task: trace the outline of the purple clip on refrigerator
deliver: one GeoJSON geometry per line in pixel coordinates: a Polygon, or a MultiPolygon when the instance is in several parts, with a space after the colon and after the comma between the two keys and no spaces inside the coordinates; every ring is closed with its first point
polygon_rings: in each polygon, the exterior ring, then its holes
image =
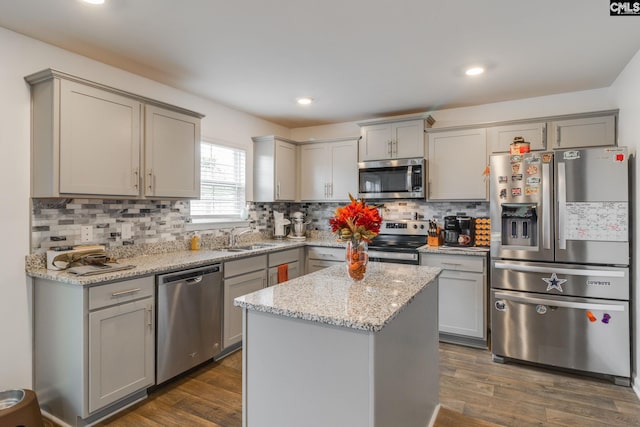
{"type": "Polygon", "coordinates": [[[491,268],[491,317],[492,351],[494,360],[500,362],[507,358],[604,375],[621,385],[629,385],[631,372],[630,321],[628,153],[626,147],[603,147],[549,152],[533,152],[516,155],[493,155],[490,160],[491,268]]]}

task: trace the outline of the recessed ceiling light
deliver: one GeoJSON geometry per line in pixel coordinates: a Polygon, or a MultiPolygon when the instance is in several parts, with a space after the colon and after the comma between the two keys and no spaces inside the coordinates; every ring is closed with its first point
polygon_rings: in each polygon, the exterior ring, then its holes
{"type": "Polygon", "coordinates": [[[297,99],[297,103],[301,105],[308,105],[312,103],[313,102],[313,98],[307,97],[302,97],[297,99]]]}
{"type": "Polygon", "coordinates": [[[482,74],[485,71],[484,68],[480,67],[470,67],[472,68],[468,68],[465,72],[466,75],[470,76],[474,76],[482,74]]]}
{"type": "Polygon", "coordinates": [[[102,4],[106,1],[104,0],[82,0],[85,2],[91,4],[95,4],[97,5],[102,4]]]}

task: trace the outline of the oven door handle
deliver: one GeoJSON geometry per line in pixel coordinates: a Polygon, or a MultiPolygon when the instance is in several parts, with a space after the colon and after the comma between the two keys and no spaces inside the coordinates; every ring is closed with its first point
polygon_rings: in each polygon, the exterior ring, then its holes
{"type": "Polygon", "coordinates": [[[609,277],[613,278],[618,277],[625,277],[626,273],[625,271],[617,270],[599,270],[579,269],[567,268],[525,265],[517,265],[499,262],[495,262],[494,265],[496,269],[509,270],[516,272],[524,272],[545,273],[552,274],[552,273],[576,276],[588,276],[609,277]]]}
{"type": "Polygon", "coordinates": [[[511,294],[500,292],[495,292],[494,294],[496,299],[501,299],[528,304],[542,305],[575,309],[609,311],[625,311],[625,306],[618,304],[600,304],[592,303],[574,302],[557,300],[550,298],[522,296],[511,295],[511,294]]]}
{"type": "Polygon", "coordinates": [[[370,261],[375,258],[376,259],[405,260],[412,261],[418,261],[418,253],[394,252],[388,252],[380,251],[369,249],[368,253],[370,261]]]}

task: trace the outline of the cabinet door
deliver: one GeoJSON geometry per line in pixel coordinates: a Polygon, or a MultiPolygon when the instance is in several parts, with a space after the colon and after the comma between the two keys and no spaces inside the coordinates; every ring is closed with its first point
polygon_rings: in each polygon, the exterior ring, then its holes
{"type": "Polygon", "coordinates": [[[485,322],[485,308],[484,275],[480,273],[472,273],[448,270],[444,270],[439,277],[439,331],[468,337],[484,339],[486,331],[485,322]]]}
{"type": "Polygon", "coordinates": [[[608,116],[552,121],[549,128],[549,137],[552,142],[552,148],[557,149],[599,146],[616,146],[616,127],[614,114],[608,116]]]}
{"type": "Polygon", "coordinates": [[[345,201],[349,200],[349,193],[357,197],[358,190],[357,141],[334,142],[330,146],[330,153],[331,157],[330,166],[330,182],[328,190],[329,199],[337,201],[345,201]]]}
{"type": "Polygon", "coordinates": [[[359,143],[359,161],[363,161],[387,159],[391,158],[392,154],[392,140],[391,125],[390,123],[376,125],[364,126],[361,129],[361,139],[359,143]]]}
{"type": "Polygon", "coordinates": [[[223,347],[226,348],[241,341],[242,339],[242,308],[233,305],[233,301],[235,298],[264,288],[266,284],[266,272],[263,270],[238,276],[224,280],[224,314],[223,337],[223,347]]]}
{"type": "Polygon", "coordinates": [[[151,385],[154,383],[154,306],[152,297],[95,311],[89,314],[89,412],[93,412],[117,400],[151,385]]]}
{"type": "Polygon", "coordinates": [[[145,106],[145,195],[155,197],[199,198],[200,194],[200,119],[153,106],[145,106]]]}
{"type": "Polygon", "coordinates": [[[392,158],[405,158],[424,157],[424,120],[414,120],[412,121],[405,121],[392,124],[392,158]]]}
{"type": "Polygon", "coordinates": [[[276,140],[275,153],[275,200],[288,201],[294,201],[296,197],[296,149],[295,145],[282,141],[276,140]]]}
{"type": "Polygon", "coordinates": [[[123,195],[136,196],[140,195],[139,182],[140,149],[141,139],[140,124],[141,102],[109,92],[62,79],[60,87],[60,138],[59,177],[60,193],[71,194],[104,195],[123,195]]]}
{"type": "Polygon", "coordinates": [[[428,164],[429,186],[429,200],[487,200],[487,183],[483,174],[486,164],[486,140],[485,129],[476,129],[474,130],[442,132],[429,134],[428,164]]]}
{"type": "MultiPolygon", "coordinates": [[[[328,196],[328,192],[330,180],[328,172],[331,166],[327,156],[328,144],[321,143],[319,144],[310,144],[301,147],[300,166],[301,173],[300,182],[301,185],[300,194],[300,200],[325,200],[328,196]]],[[[357,158],[353,166],[357,169],[357,158]]]]}
{"type": "Polygon", "coordinates": [[[489,149],[491,153],[509,153],[511,144],[515,137],[523,137],[525,141],[530,143],[530,150],[546,150],[546,123],[526,123],[524,124],[518,124],[492,127],[487,130],[487,136],[489,149]]]}

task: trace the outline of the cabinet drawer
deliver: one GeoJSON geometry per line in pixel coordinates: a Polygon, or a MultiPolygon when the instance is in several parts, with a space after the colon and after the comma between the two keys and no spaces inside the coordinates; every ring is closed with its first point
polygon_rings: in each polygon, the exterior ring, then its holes
{"type": "Polygon", "coordinates": [[[155,276],[148,276],[135,279],[106,284],[89,288],[89,309],[91,310],[112,305],[119,304],[138,299],[153,296],[154,294],[155,276]]]}
{"type": "Polygon", "coordinates": [[[248,273],[254,271],[262,270],[267,268],[267,254],[263,255],[255,256],[237,260],[225,262],[224,265],[224,276],[225,278],[234,276],[240,274],[248,273]]]}
{"type": "Polygon", "coordinates": [[[421,265],[425,265],[429,266],[442,268],[444,270],[464,271],[484,273],[485,271],[485,258],[477,256],[454,255],[446,254],[421,254],[421,265]]]}
{"type": "Polygon", "coordinates": [[[268,256],[269,267],[277,266],[282,264],[286,264],[299,261],[300,257],[300,253],[299,248],[295,248],[297,249],[292,249],[274,253],[270,253],[268,256]]]}
{"type": "Polygon", "coordinates": [[[316,259],[338,261],[344,261],[345,257],[345,249],[343,248],[324,247],[316,246],[308,247],[308,259],[316,259]]]}

